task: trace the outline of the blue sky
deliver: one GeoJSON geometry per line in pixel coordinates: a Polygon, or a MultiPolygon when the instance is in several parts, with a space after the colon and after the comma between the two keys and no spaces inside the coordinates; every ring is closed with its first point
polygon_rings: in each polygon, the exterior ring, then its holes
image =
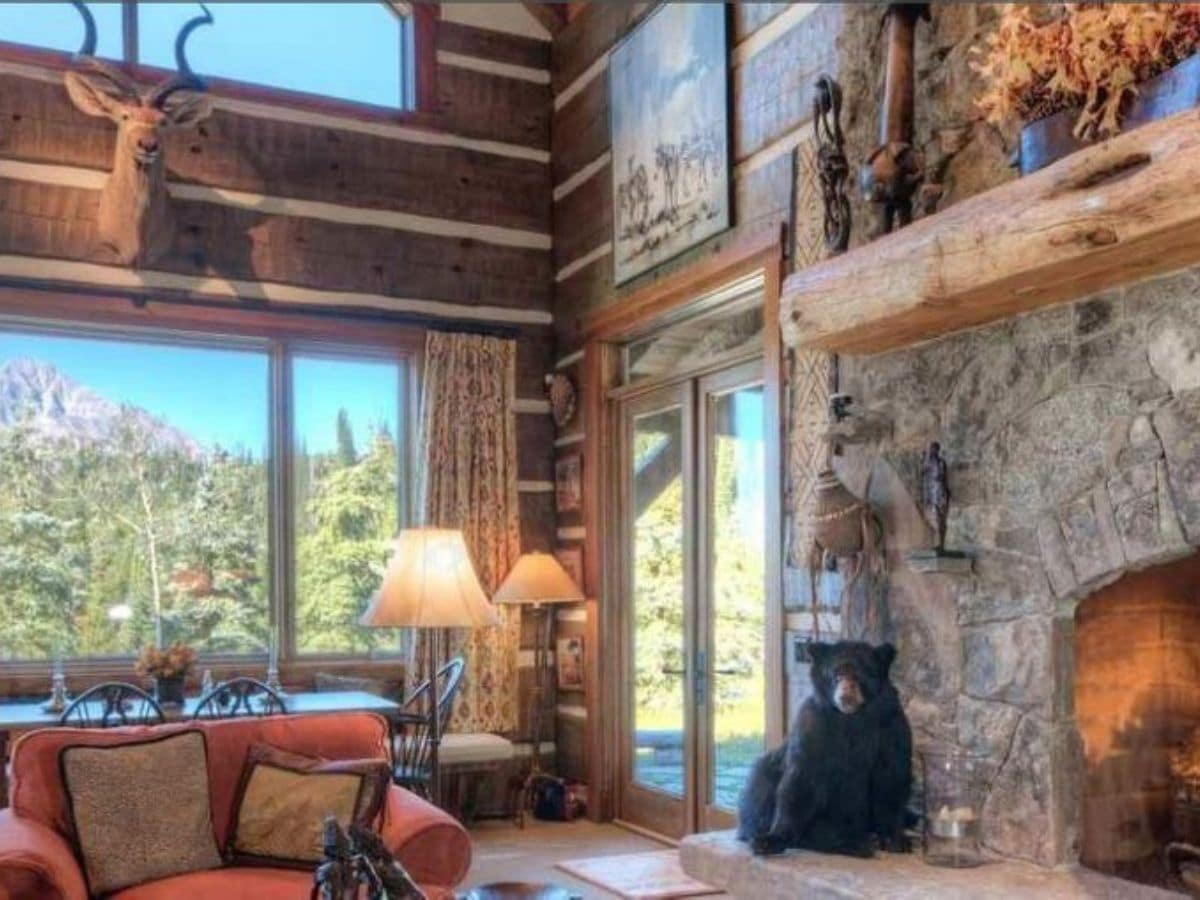
{"type": "MultiPolygon", "coordinates": [[[[268,432],[268,357],[263,351],[218,349],[0,332],[0,366],[22,356],[52,364],[70,378],[109,400],[138,406],[184,431],[203,444],[245,449],[259,456],[265,449],[268,432]]],[[[339,408],[347,409],[360,451],[364,449],[371,428],[385,421],[395,435],[399,397],[396,364],[388,362],[299,357],[294,369],[296,426],[310,452],[328,452],[336,447],[336,419],[339,408]]]]}
{"type": "MultiPolygon", "coordinates": [[[[399,76],[400,30],[396,16],[379,2],[309,3],[219,3],[210,5],[216,24],[195,29],[188,42],[188,59],[196,73],[395,107],[401,105],[399,76]]],[[[69,3],[0,3],[0,39],[73,52],[79,48],[84,30],[79,15],[69,3]]],[[[174,69],[174,42],[181,25],[201,12],[197,3],[161,2],[138,4],[139,59],[151,65],[174,69]]],[[[117,59],[122,55],[120,6],[112,3],[89,3],[97,22],[99,55],[117,59]]]]}

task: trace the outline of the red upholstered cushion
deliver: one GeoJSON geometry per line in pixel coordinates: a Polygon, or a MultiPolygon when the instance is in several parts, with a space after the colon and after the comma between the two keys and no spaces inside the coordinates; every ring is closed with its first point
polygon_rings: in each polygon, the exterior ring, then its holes
{"type": "Polygon", "coordinates": [[[250,745],[264,742],[303,755],[335,759],[389,758],[387,723],[383,718],[371,713],[352,713],[251,718],[105,729],[54,728],[31,732],[17,741],[13,750],[11,805],[16,814],[43,824],[64,835],[70,835],[70,818],[59,768],[59,754],[63,747],[85,745],[104,746],[143,741],[150,737],[196,728],[203,730],[207,738],[213,820],[219,845],[226,845],[237,789],[250,745]]]}

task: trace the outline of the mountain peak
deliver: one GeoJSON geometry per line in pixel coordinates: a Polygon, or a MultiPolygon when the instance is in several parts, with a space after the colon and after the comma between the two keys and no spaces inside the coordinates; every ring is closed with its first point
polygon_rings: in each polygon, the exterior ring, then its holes
{"type": "Polygon", "coordinates": [[[91,389],[73,380],[50,362],[21,356],[0,364],[0,428],[25,425],[40,437],[50,440],[67,440],[79,446],[94,444],[102,445],[113,440],[122,417],[131,417],[135,428],[145,436],[153,449],[174,450],[193,457],[199,455],[200,449],[196,441],[145,410],[134,407],[124,407],[101,396],[91,389]]]}

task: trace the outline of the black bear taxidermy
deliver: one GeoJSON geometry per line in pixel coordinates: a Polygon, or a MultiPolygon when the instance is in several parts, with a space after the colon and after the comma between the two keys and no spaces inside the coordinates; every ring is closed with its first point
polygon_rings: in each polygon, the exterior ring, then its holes
{"type": "Polygon", "coordinates": [[[739,800],[739,839],[749,842],[756,854],[771,854],[794,848],[858,856],[871,856],[875,848],[901,853],[909,850],[904,828],[912,781],[912,733],[889,674],[897,650],[889,643],[876,647],[858,641],[810,645],[813,692],[803,703],[790,730],[786,744],[762,756],[755,765],[739,800]]]}

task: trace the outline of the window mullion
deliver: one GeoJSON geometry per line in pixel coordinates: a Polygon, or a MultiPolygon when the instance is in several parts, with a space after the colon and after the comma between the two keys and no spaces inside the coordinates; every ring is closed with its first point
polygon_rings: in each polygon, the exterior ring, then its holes
{"type": "Polygon", "coordinates": [[[280,659],[289,661],[296,656],[295,623],[294,554],[295,527],[292,518],[292,459],[291,436],[293,428],[293,405],[289,351],[284,343],[276,343],[272,349],[272,367],[270,411],[272,444],[271,451],[271,489],[270,518],[272,557],[272,626],[278,638],[280,659]]]}
{"type": "Polygon", "coordinates": [[[122,0],[123,59],[127,66],[134,70],[138,67],[140,55],[138,41],[137,0],[122,0]]]}

